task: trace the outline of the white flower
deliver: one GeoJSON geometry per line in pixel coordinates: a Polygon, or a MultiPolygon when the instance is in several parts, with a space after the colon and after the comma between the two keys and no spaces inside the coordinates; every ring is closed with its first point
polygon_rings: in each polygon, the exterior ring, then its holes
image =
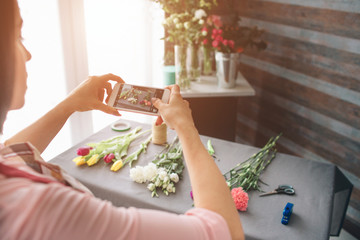
{"type": "Polygon", "coordinates": [[[166,175],[163,181],[165,182],[169,182],[170,180],[169,176],[167,175],[166,175]]]}
{"type": "Polygon", "coordinates": [[[147,181],[146,180],[143,173],[143,167],[139,166],[134,167],[136,168],[131,168],[130,171],[130,178],[134,181],[138,183],[142,183],[147,181]]]}
{"type": "Polygon", "coordinates": [[[200,24],[198,25],[203,25],[204,24],[204,20],[202,19],[200,19],[198,23],[200,24]]]}
{"type": "Polygon", "coordinates": [[[167,186],[166,190],[170,193],[173,192],[174,188],[174,187],[173,183],[171,183],[167,186]]]}
{"type": "Polygon", "coordinates": [[[202,9],[199,9],[195,11],[195,18],[200,19],[207,16],[206,12],[202,9]]]}
{"type": "Polygon", "coordinates": [[[179,181],[179,177],[176,173],[172,173],[170,174],[170,178],[173,182],[177,183],[179,181]]]}
{"type": "Polygon", "coordinates": [[[161,185],[161,181],[158,177],[155,182],[155,186],[158,187],[162,186],[161,185]]]}
{"type": "Polygon", "coordinates": [[[184,24],[184,28],[187,29],[191,28],[190,27],[190,22],[185,22],[184,24]]]}
{"type": "Polygon", "coordinates": [[[175,24],[179,23],[179,19],[178,18],[174,18],[173,20],[174,24],[175,24]]]}
{"type": "Polygon", "coordinates": [[[164,180],[167,175],[167,172],[165,170],[161,170],[158,172],[159,178],[160,180],[164,180]]]}
{"type": "Polygon", "coordinates": [[[148,181],[150,181],[156,176],[157,172],[157,168],[155,164],[154,163],[150,163],[146,166],[145,166],[143,171],[145,179],[148,181]]]}
{"type": "Polygon", "coordinates": [[[153,191],[155,188],[156,187],[154,183],[149,183],[151,184],[148,184],[147,188],[151,191],[153,191]]]}

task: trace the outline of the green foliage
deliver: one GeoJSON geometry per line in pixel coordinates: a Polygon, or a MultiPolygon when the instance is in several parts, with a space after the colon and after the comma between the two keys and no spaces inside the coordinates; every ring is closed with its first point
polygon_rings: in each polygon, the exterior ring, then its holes
{"type": "Polygon", "coordinates": [[[228,185],[231,189],[239,187],[243,187],[244,191],[248,191],[253,190],[262,191],[259,186],[259,182],[263,182],[260,179],[260,175],[272,160],[275,158],[277,150],[275,148],[276,142],[281,135],[280,133],[277,137],[271,138],[268,142],[259,152],[255,154],[245,161],[238,164],[224,175],[228,185]]]}

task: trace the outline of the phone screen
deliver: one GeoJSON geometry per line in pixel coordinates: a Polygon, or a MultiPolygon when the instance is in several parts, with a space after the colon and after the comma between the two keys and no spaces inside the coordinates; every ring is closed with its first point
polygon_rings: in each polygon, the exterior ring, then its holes
{"type": "Polygon", "coordinates": [[[143,111],[151,113],[157,113],[158,109],[154,107],[151,101],[152,98],[157,98],[162,99],[163,94],[165,89],[160,89],[144,87],[136,86],[125,84],[121,84],[117,95],[114,103],[114,107],[127,109],[139,111],[143,111]]]}

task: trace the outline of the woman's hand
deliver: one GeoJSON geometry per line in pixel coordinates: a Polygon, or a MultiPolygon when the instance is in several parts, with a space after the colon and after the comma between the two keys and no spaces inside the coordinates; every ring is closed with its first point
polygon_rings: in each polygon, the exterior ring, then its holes
{"type": "Polygon", "coordinates": [[[169,102],[168,104],[164,103],[159,99],[152,99],[153,104],[159,111],[161,115],[157,120],[157,125],[161,124],[162,118],[171,129],[180,130],[184,128],[190,127],[194,126],[193,118],[192,117],[191,110],[187,101],[183,99],[180,93],[180,89],[178,85],[172,85],[165,88],[170,89],[171,92],[169,102]]]}
{"type": "Polygon", "coordinates": [[[82,112],[92,110],[99,110],[116,116],[120,116],[119,112],[114,108],[109,106],[104,103],[104,96],[106,90],[107,97],[105,101],[107,104],[112,91],[112,87],[109,81],[112,80],[117,82],[124,83],[124,81],[118,76],[111,74],[107,74],[100,76],[92,76],[80,84],[77,88],[73,90],[63,102],[68,107],[71,112],[76,112],[74,111],[82,112]]]}

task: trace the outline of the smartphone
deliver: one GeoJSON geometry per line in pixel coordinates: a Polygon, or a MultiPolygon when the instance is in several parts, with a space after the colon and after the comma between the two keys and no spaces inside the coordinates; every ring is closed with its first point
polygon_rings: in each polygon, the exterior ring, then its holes
{"type": "Polygon", "coordinates": [[[170,90],[168,89],[155,88],[149,87],[132,85],[124,83],[117,83],[114,87],[112,93],[108,102],[108,105],[113,107],[117,109],[134,112],[152,115],[160,115],[157,108],[154,107],[151,101],[152,98],[157,98],[161,99],[164,103],[168,103],[170,96],[170,90]]]}

